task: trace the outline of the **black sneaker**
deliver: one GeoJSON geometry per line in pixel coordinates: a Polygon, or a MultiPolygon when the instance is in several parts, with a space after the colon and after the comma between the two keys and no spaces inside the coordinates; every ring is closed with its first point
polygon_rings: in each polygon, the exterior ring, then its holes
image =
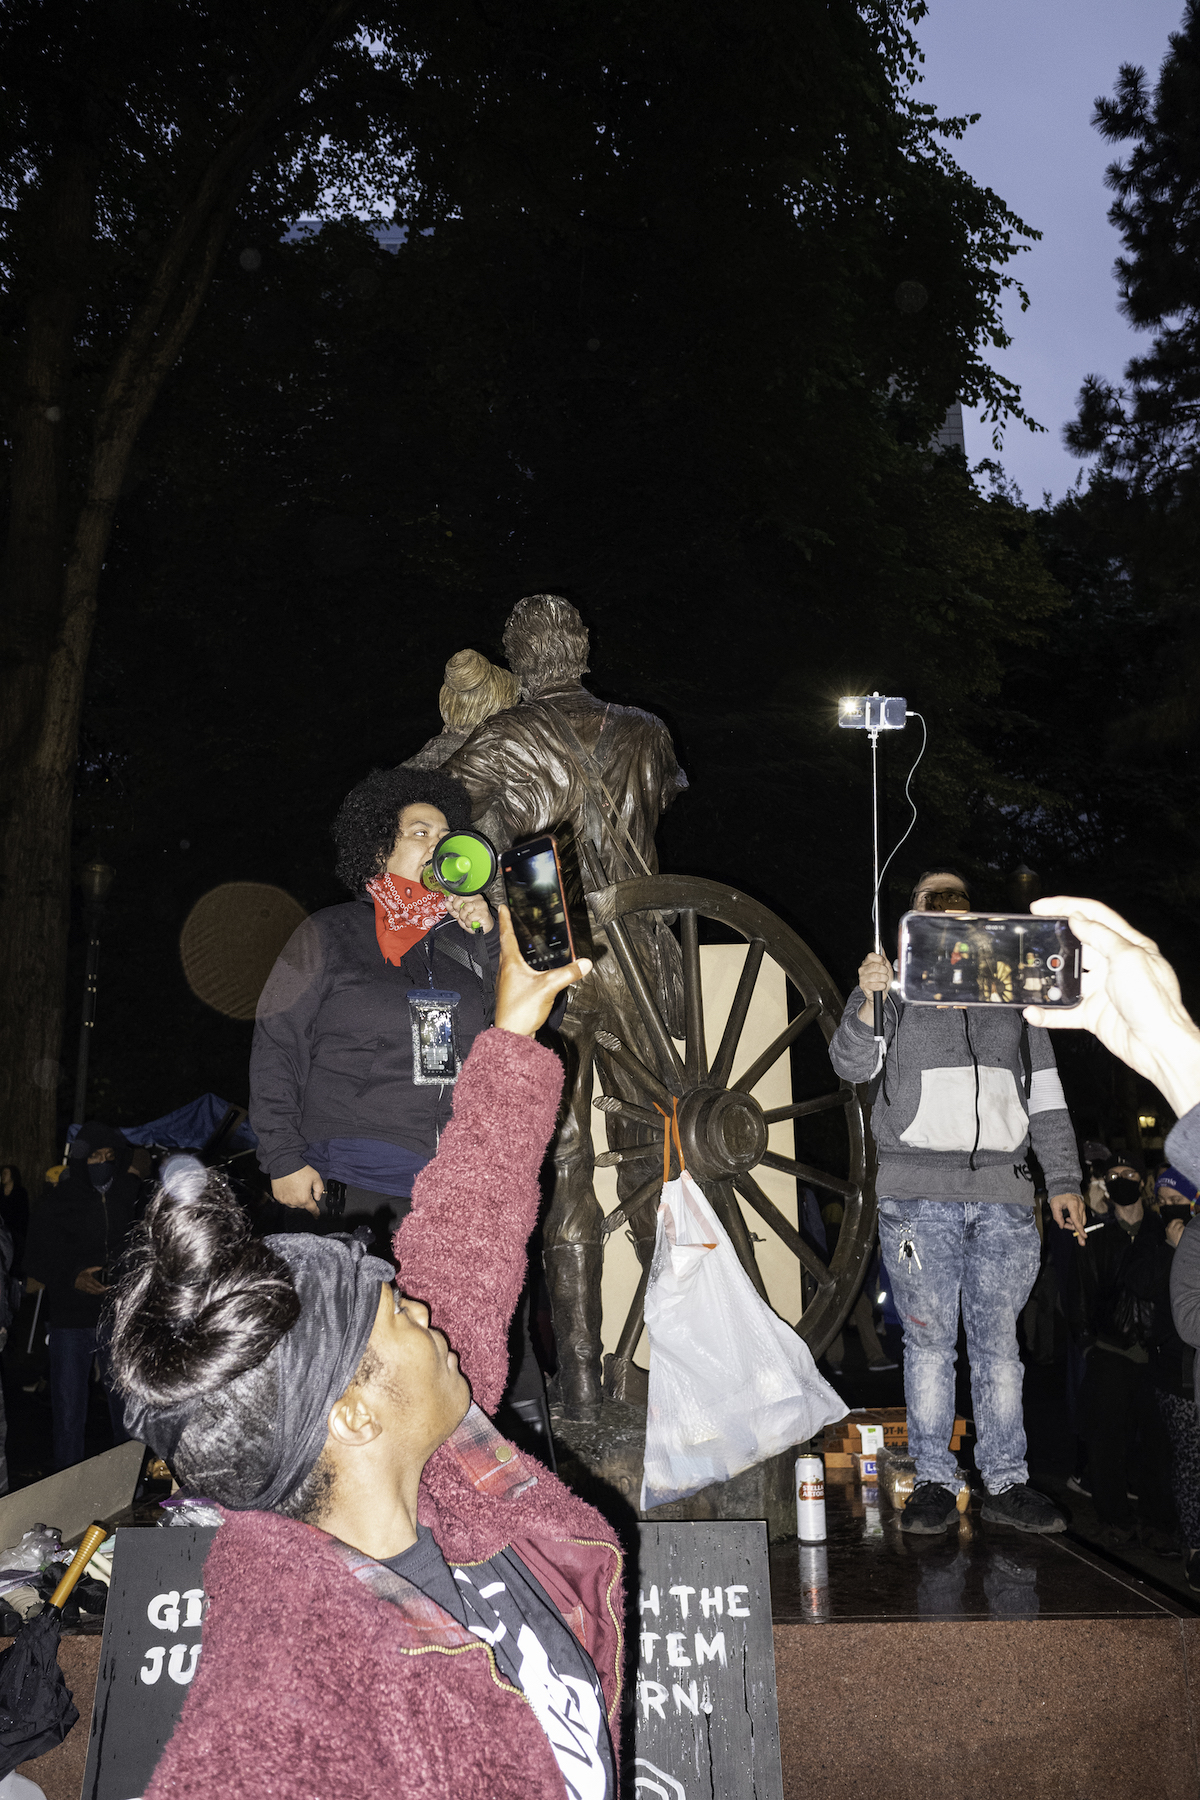
{"type": "Polygon", "coordinates": [[[929,1482],[917,1484],[899,1516],[899,1526],[902,1531],[919,1534],[936,1534],[946,1531],[955,1519],[957,1508],[956,1495],[940,1484],[929,1482]]]}
{"type": "Polygon", "coordinates": [[[1200,1593],[1200,1549],[1189,1548],[1185,1554],[1184,1563],[1185,1578],[1188,1586],[1193,1592],[1200,1593]]]}
{"type": "Polygon", "coordinates": [[[1068,1519],[1047,1497],[1025,1484],[1016,1484],[995,1495],[988,1493],[981,1508],[981,1516],[984,1521],[1011,1526],[1019,1530],[1035,1533],[1057,1533],[1066,1529],[1068,1519]]]}

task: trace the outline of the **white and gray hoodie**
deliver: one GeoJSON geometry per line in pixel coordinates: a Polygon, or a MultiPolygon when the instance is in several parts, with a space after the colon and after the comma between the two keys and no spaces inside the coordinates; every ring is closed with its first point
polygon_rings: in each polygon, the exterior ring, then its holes
{"type": "MultiPolygon", "coordinates": [[[[1050,1195],[1079,1191],[1080,1173],[1075,1138],[1047,1030],[1026,1025],[1017,1008],[911,1006],[889,995],[884,1011],[888,1050],[871,1109],[871,1127],[878,1153],[877,1194],[880,1199],[948,1199],[1032,1204],[1033,1193],[1027,1155],[1032,1146],[1050,1195]]],[[[877,1047],[872,1028],[857,1017],[866,995],[856,987],[828,1048],[833,1067],[841,1077],[855,1083],[870,1081],[876,1071],[877,1047]]]]}

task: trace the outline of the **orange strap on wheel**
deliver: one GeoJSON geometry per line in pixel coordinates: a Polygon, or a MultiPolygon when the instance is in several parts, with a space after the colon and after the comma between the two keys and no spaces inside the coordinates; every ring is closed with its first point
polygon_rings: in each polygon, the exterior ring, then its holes
{"type": "Polygon", "coordinates": [[[663,1182],[664,1188],[670,1179],[670,1148],[673,1139],[677,1153],[680,1173],[684,1171],[685,1166],[679,1130],[677,1110],[678,1104],[677,1097],[673,1097],[669,1116],[664,1107],[655,1102],[655,1108],[664,1119],[663,1182]]]}

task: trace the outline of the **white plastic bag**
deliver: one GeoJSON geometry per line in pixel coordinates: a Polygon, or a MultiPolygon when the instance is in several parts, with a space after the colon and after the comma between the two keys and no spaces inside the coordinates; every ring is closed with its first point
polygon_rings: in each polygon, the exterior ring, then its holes
{"type": "Polygon", "coordinates": [[[759,1296],[710,1204],[685,1169],[678,1179],[665,1183],[657,1217],[656,1238],[645,1303],[645,1320],[650,1340],[649,1393],[641,1509],[664,1504],[726,1479],[810,1437],[848,1412],[842,1398],[821,1378],[806,1344],[759,1296]]]}

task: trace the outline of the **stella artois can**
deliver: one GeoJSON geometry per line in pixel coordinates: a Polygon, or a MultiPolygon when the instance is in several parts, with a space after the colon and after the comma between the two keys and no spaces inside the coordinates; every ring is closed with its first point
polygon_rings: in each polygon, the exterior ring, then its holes
{"type": "Polygon", "coordinates": [[[826,1539],[826,1520],[824,1474],[824,1465],[821,1457],[814,1455],[799,1455],[796,1461],[797,1529],[800,1543],[823,1543],[826,1539]]]}

